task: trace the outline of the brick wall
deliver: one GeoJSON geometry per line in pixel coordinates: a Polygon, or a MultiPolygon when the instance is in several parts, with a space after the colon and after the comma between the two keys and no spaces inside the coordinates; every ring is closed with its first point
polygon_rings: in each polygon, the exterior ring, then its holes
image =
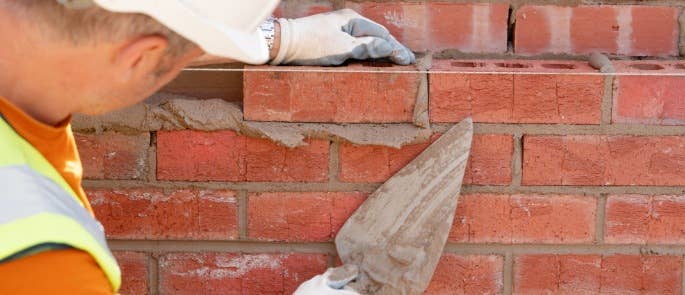
{"type": "MultiPolygon", "coordinates": [[[[428,74],[416,73],[417,68],[364,63],[340,68],[319,68],[317,73],[291,72],[292,67],[260,67],[258,72],[188,71],[163,91],[242,103],[246,121],[278,121],[295,126],[317,123],[363,129],[371,124],[412,125],[421,87],[428,89],[428,116],[433,139],[464,117],[473,116],[476,132],[463,190],[446,248],[427,294],[682,294],[685,245],[685,77],[685,62],[678,61],[682,44],[680,26],[683,4],[678,1],[604,1],[567,1],[567,7],[554,4],[561,1],[420,1],[285,1],[276,14],[293,17],[348,7],[360,11],[383,24],[413,49],[435,55],[428,74]],[[622,59],[614,62],[615,74],[601,75],[577,58],[596,49],[622,59]],[[342,72],[348,69],[365,71],[361,73],[342,72]]],[[[373,190],[427,147],[431,142],[416,142],[400,148],[354,144],[341,139],[307,138],[305,146],[289,149],[267,139],[244,136],[234,130],[203,131],[164,127],[134,129],[111,125],[78,130],[77,138],[85,168],[85,186],[124,271],[124,294],[289,294],[301,282],[338,262],[332,239],[345,220],[373,190]]]]}

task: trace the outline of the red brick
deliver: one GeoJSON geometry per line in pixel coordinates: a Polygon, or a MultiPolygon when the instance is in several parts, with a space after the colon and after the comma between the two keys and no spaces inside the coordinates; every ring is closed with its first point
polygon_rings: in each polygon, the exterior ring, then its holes
{"type": "Polygon", "coordinates": [[[603,256],[597,255],[548,255],[525,255],[516,257],[514,264],[514,294],[660,294],[680,294],[681,288],[682,258],[675,256],[650,256],[614,255],[603,256]]]}
{"type": "Polygon", "coordinates": [[[415,66],[399,66],[375,67],[364,64],[355,64],[345,68],[297,67],[278,67],[278,71],[270,71],[268,66],[252,67],[248,68],[268,71],[252,71],[244,73],[244,115],[246,120],[263,121],[309,122],[360,123],[386,123],[411,122],[420,79],[415,66]],[[348,70],[361,70],[367,72],[343,72],[348,70]],[[301,72],[304,70],[315,70],[315,72],[301,72]],[[414,71],[411,73],[403,73],[398,71],[414,71]]]}
{"type": "Polygon", "coordinates": [[[248,236],[258,240],[281,241],[328,241],[334,238],[337,232],[347,219],[365,199],[366,193],[322,192],[284,192],[280,193],[257,193],[249,195],[248,216],[248,236]]]}
{"type": "Polygon", "coordinates": [[[133,135],[127,135],[111,132],[107,132],[99,135],[81,134],[76,134],[75,136],[84,171],[84,178],[89,179],[140,179],[144,178],[148,167],[147,160],[150,143],[150,137],[149,133],[133,135]]]}
{"type": "Polygon", "coordinates": [[[232,131],[207,132],[193,131],[159,131],[157,141],[157,177],[161,180],[218,181],[246,181],[253,182],[257,181],[292,182],[321,182],[328,179],[329,153],[329,142],[320,140],[307,140],[308,146],[291,149],[279,146],[268,140],[241,136],[232,131]]]}
{"type": "Polygon", "coordinates": [[[608,197],[607,202],[605,232],[605,239],[606,243],[661,244],[685,244],[685,216],[681,213],[685,212],[685,196],[669,196],[617,195],[608,197]]]}
{"type": "Polygon", "coordinates": [[[414,51],[438,51],[448,49],[456,49],[462,52],[475,53],[502,53],[507,51],[508,4],[482,3],[471,3],[467,4],[451,3],[381,3],[368,1],[370,2],[355,3],[347,2],[346,6],[353,9],[387,27],[394,36],[414,51]]]}
{"type": "Polygon", "coordinates": [[[321,13],[328,12],[333,10],[333,6],[331,1],[323,0],[309,0],[305,1],[299,0],[291,0],[289,1],[281,1],[280,5],[276,9],[273,13],[274,16],[278,18],[298,18],[321,13]]]}
{"type": "Polygon", "coordinates": [[[602,76],[578,75],[578,73],[595,71],[587,63],[567,61],[515,61],[493,60],[440,60],[433,63],[430,76],[430,114],[432,122],[458,122],[471,115],[475,122],[498,123],[552,123],[575,124],[599,124],[601,119],[601,103],[604,89],[602,76]],[[530,72],[557,72],[563,74],[526,74],[530,72]],[[519,72],[522,74],[494,74],[493,72],[519,72]],[[468,72],[457,74],[439,72],[453,71],[468,72]]]}
{"type": "Polygon", "coordinates": [[[148,261],[148,258],[146,254],[138,252],[133,252],[115,251],[113,253],[122,271],[122,285],[119,291],[120,294],[141,294],[139,295],[149,294],[149,273],[147,265],[148,261]]]}
{"type": "Polygon", "coordinates": [[[598,255],[523,255],[515,258],[514,265],[514,294],[599,294],[601,278],[601,262],[602,258],[598,255]]]}
{"type": "Polygon", "coordinates": [[[678,36],[680,29],[678,19],[680,11],[678,7],[660,6],[643,6],[631,6],[632,17],[631,52],[635,55],[678,55],[678,36]]]}
{"type": "Polygon", "coordinates": [[[238,235],[237,224],[237,201],[233,192],[229,191],[181,190],[167,193],[157,189],[124,189],[111,191],[105,190],[94,190],[89,192],[89,197],[97,218],[104,225],[108,238],[117,239],[202,239],[223,240],[236,239],[238,235]]]}
{"type": "Polygon", "coordinates": [[[508,135],[488,135],[481,134],[474,135],[469,160],[464,178],[464,184],[479,184],[506,185],[511,183],[512,175],[511,167],[513,152],[513,138],[508,135]]]}
{"type": "Polygon", "coordinates": [[[400,149],[396,149],[382,146],[358,146],[347,143],[342,144],[340,150],[340,179],[345,182],[384,182],[395,173],[411,161],[430,145],[430,142],[404,146],[400,149]]]}
{"type": "Polygon", "coordinates": [[[613,106],[613,123],[629,123],[671,125],[685,125],[685,84],[685,77],[665,76],[674,74],[685,74],[685,62],[635,61],[633,62],[614,62],[614,66],[618,72],[626,73],[647,74],[647,76],[629,75],[616,76],[613,106]],[[659,76],[662,72],[664,76],[659,76]]]}
{"type": "Polygon", "coordinates": [[[531,5],[519,8],[516,13],[516,22],[514,38],[515,52],[519,54],[531,54],[554,53],[586,54],[597,51],[614,54],[637,56],[672,56],[678,54],[678,41],[679,27],[678,22],[679,8],[664,6],[633,6],[629,5],[603,6],[583,6],[569,7],[548,5],[544,6],[531,5]]]}
{"type": "Polygon", "coordinates": [[[505,195],[483,194],[467,194],[460,197],[453,225],[448,239],[455,242],[482,243],[588,243],[594,240],[595,228],[596,200],[592,197],[565,195],[505,195]]]}
{"type": "MultiPolygon", "coordinates": [[[[384,182],[395,173],[402,168],[428,147],[429,143],[424,143],[406,146],[400,149],[377,146],[359,146],[345,143],[340,146],[340,180],[346,182],[384,182]]],[[[474,135],[470,157],[463,183],[470,184],[507,184],[511,182],[511,162],[513,151],[513,138],[508,135],[474,135]]]]}
{"type": "Polygon", "coordinates": [[[226,69],[242,69],[243,64],[227,64],[213,70],[193,71],[183,71],[173,80],[160,89],[156,95],[159,97],[172,97],[175,95],[187,96],[202,100],[207,99],[214,99],[218,98],[226,101],[238,103],[242,102],[243,92],[243,73],[239,71],[226,71],[226,69]]]}
{"type": "Polygon", "coordinates": [[[463,256],[446,253],[442,257],[438,264],[430,285],[424,294],[428,295],[433,294],[502,294],[503,282],[502,274],[503,268],[503,257],[494,255],[469,255],[463,256]]]}
{"type": "Polygon", "coordinates": [[[165,255],[160,258],[160,294],[208,294],[291,294],[301,283],[326,270],[328,257],[324,254],[246,254],[224,253],[173,253],[165,255]]]}
{"type": "Polygon", "coordinates": [[[676,256],[644,256],[618,255],[604,256],[602,263],[601,292],[607,294],[681,294],[682,290],[681,277],[682,279],[682,257],[676,256]]]}
{"type": "Polygon", "coordinates": [[[525,136],[523,142],[523,184],[528,185],[685,185],[685,137],[671,136],[613,136],[591,135],[569,135],[567,136],[525,136]]]}

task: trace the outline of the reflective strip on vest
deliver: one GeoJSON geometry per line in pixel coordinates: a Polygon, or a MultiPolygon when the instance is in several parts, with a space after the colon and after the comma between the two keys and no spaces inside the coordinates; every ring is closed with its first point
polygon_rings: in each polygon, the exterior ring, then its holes
{"type": "Polygon", "coordinates": [[[78,196],[58,172],[47,160],[44,156],[31,145],[24,138],[19,135],[0,117],[0,167],[15,165],[28,165],[39,173],[53,181],[69,194],[83,206],[78,196]]]}
{"type": "Polygon", "coordinates": [[[99,265],[108,278],[115,294],[121,285],[121,273],[116,261],[108,248],[102,227],[83,206],[71,189],[66,190],[60,181],[66,183],[61,176],[56,180],[50,176],[55,176],[49,171],[41,170],[47,164],[56,174],[56,170],[31,146],[22,138],[11,129],[4,120],[0,119],[0,239],[0,261],[24,250],[43,244],[64,244],[89,253],[99,265]],[[38,153],[39,158],[31,157],[38,153]]]}

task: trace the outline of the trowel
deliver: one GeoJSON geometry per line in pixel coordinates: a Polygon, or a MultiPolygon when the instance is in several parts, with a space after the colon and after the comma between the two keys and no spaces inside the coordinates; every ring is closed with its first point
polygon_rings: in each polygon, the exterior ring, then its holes
{"type": "Polygon", "coordinates": [[[473,129],[472,119],[468,118],[457,124],[432,144],[427,149],[378,188],[357,210],[347,221],[336,236],[335,244],[343,265],[333,279],[345,277],[345,272],[355,272],[356,280],[346,285],[362,294],[422,294],[428,287],[446,242],[453,220],[472,141],[473,129]]]}

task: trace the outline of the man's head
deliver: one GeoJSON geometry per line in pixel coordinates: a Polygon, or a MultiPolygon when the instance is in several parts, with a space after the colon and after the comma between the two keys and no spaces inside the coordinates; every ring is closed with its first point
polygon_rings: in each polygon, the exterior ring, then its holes
{"type": "Polygon", "coordinates": [[[15,92],[20,92],[24,95],[47,95],[71,105],[72,111],[87,114],[97,114],[127,106],[139,101],[150,95],[174,78],[184,66],[203,53],[198,47],[148,16],[140,14],[114,13],[94,6],[83,9],[68,9],[54,0],[0,0],[0,43],[0,65],[8,73],[0,75],[0,79],[15,80],[2,95],[10,96],[15,92]]]}

